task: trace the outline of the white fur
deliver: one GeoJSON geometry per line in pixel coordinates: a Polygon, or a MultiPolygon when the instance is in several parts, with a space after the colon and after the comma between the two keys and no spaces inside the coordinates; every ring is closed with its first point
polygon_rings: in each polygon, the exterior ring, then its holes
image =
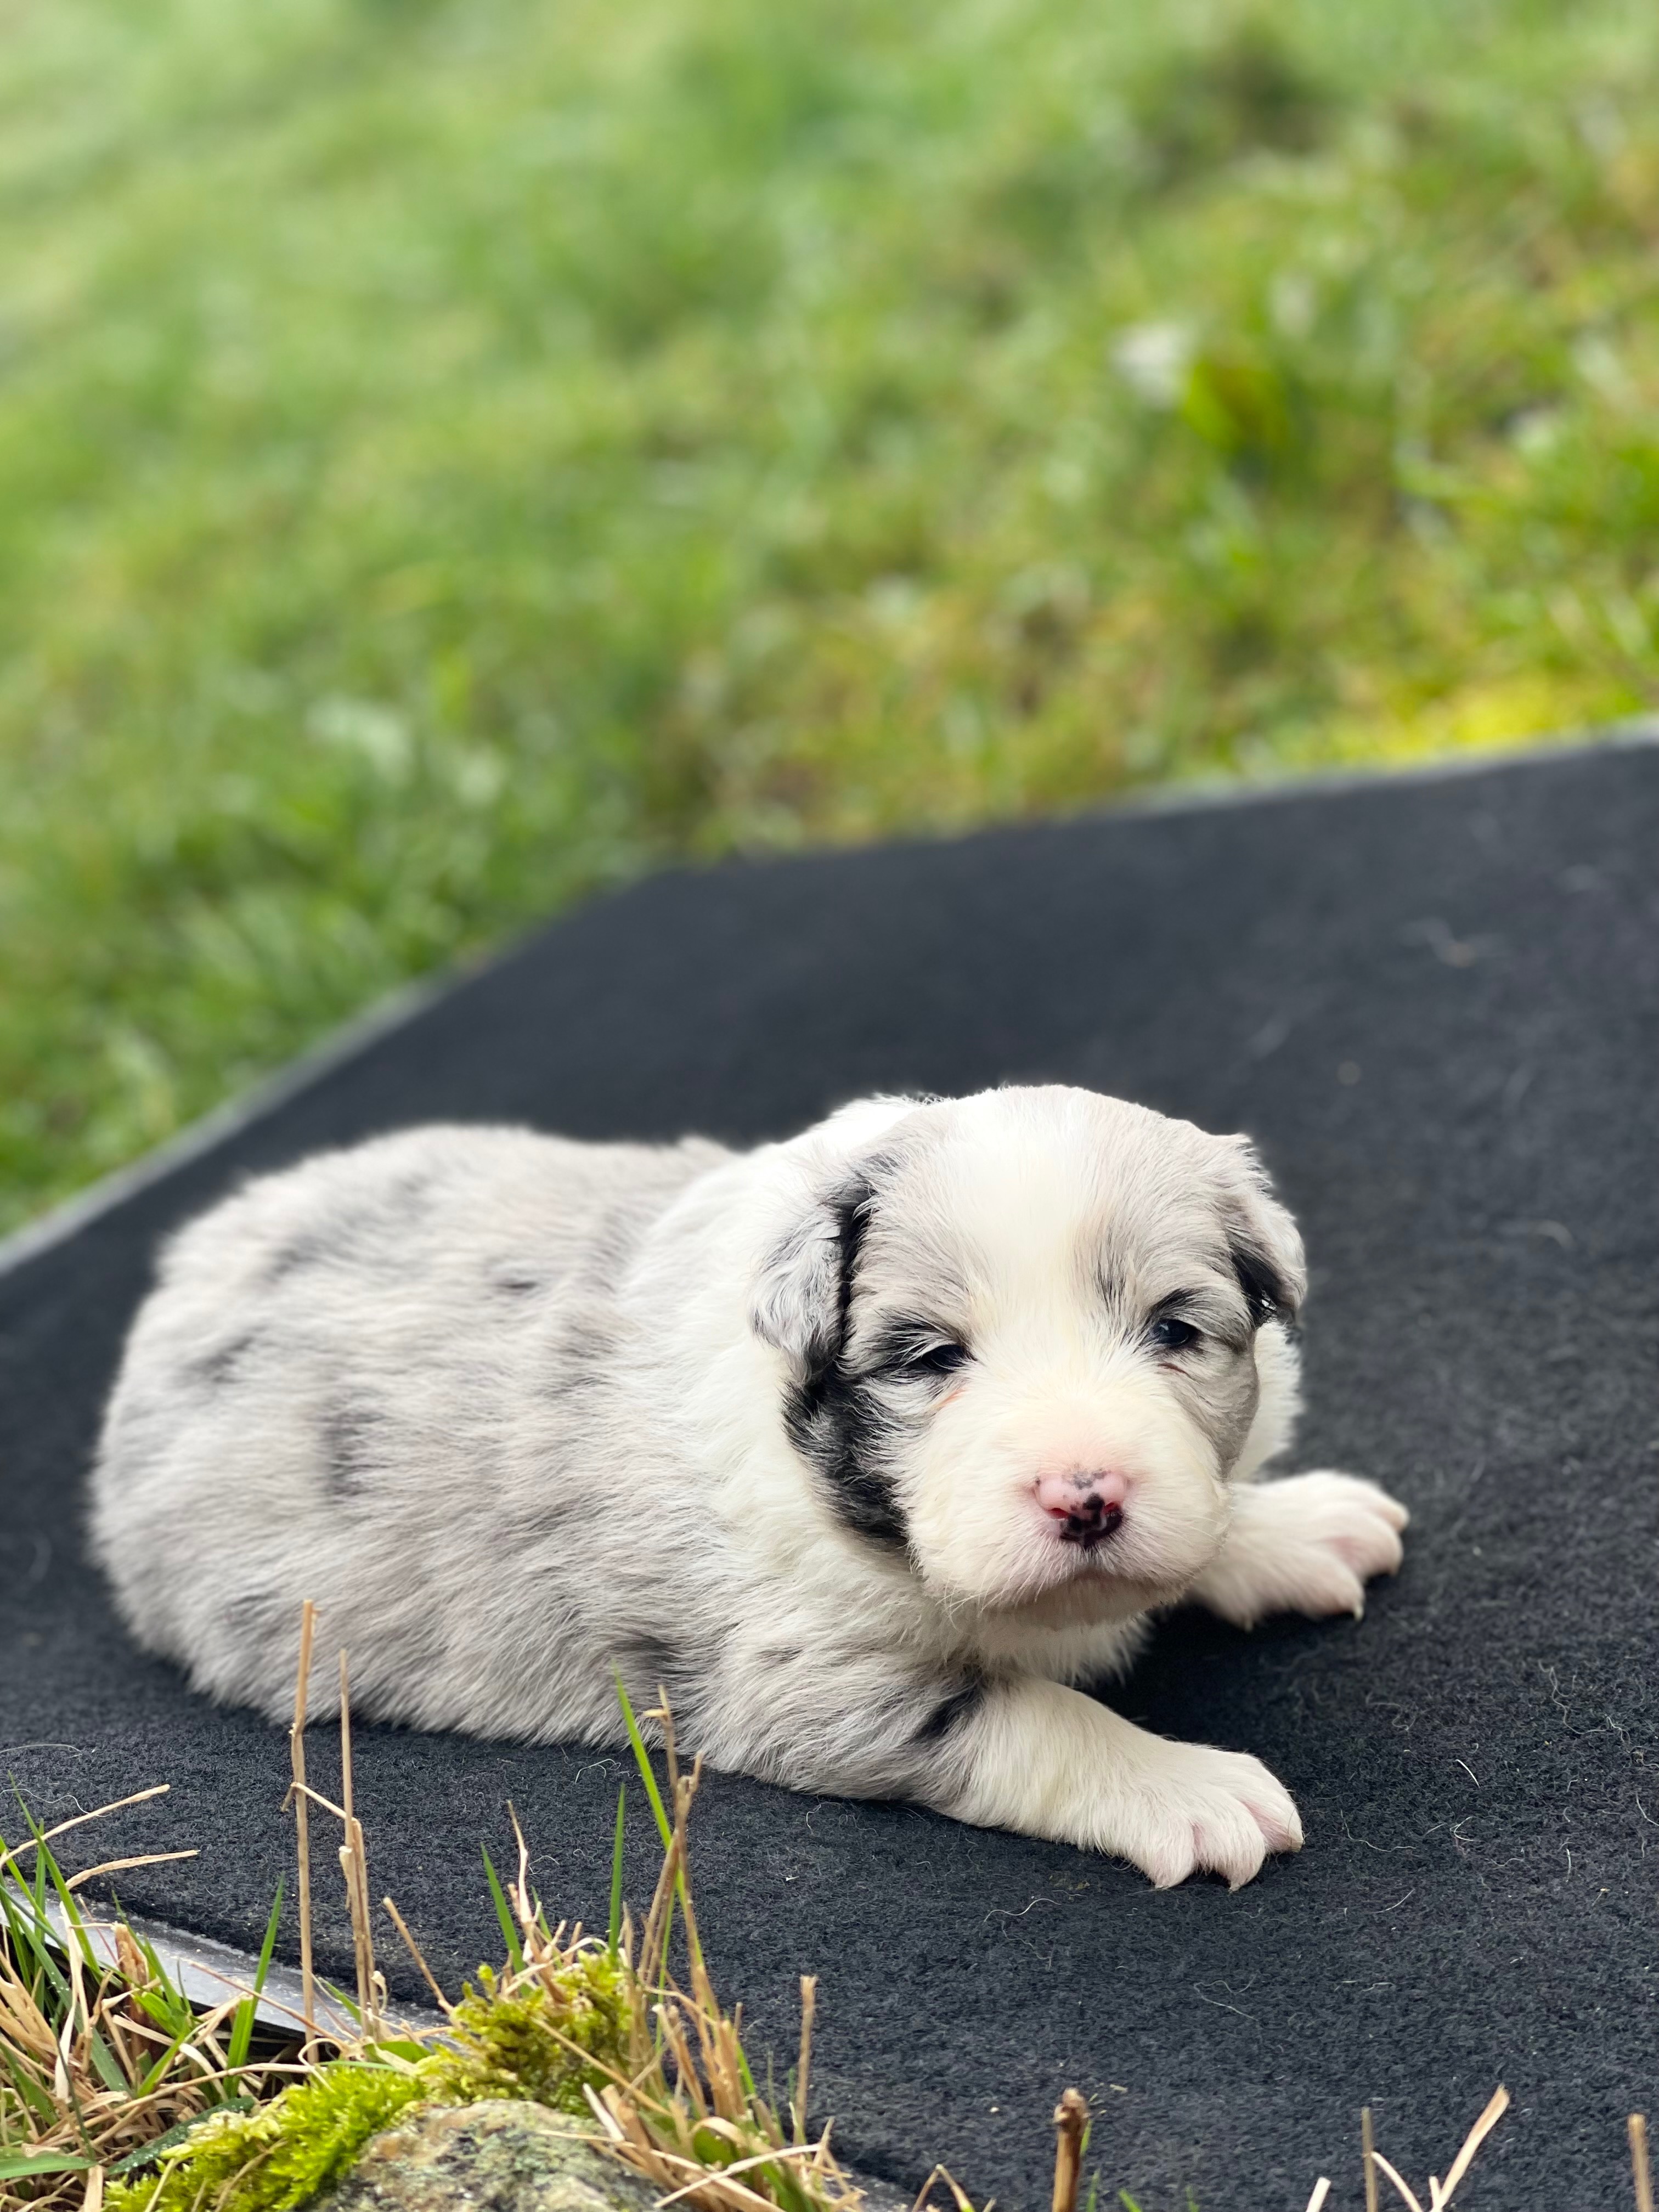
{"type": "Polygon", "coordinates": [[[1254,1759],[1152,1738],[1074,1687],[1127,1664],[1153,1610],[1188,1593],[1245,1626],[1270,1610],[1358,1611],[1365,1577],[1398,1567],[1404,1511],[1371,1485],[1327,1473],[1249,1486],[1290,1439],[1297,1405],[1291,1319],[1304,1287],[1300,1240],[1248,1147],[1091,1092],[1008,1088],[959,1101],[866,1100],[788,1143],[738,1156],[714,1146],[586,1146],[514,1130],[434,1127],[381,1139],[252,1183],[173,1240],[134,1328],[107,1416],[94,1486],[93,1539],[132,1630],[212,1694],[283,1717],[291,1700],[301,1599],[319,1605],[319,1655],[349,1644],[356,1703],[368,1717],[532,1740],[618,1741],[617,1673],[640,1705],[666,1687],[684,1741],[715,1763],[805,1790],[908,1796],[957,1815],[1119,1853],[1164,1883],[1205,1868],[1237,1883],[1302,1838],[1291,1800],[1254,1759]],[[1105,1474],[1122,1517],[1100,1538],[1043,1505],[1105,1474]]]}

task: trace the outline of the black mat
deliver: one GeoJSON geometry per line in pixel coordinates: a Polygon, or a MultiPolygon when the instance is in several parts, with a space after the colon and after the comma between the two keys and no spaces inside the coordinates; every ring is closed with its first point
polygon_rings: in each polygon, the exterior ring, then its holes
{"type": "MultiPolygon", "coordinates": [[[[1516,2100],[1466,2191],[1471,2208],[1627,2203],[1622,2118],[1659,2090],[1654,1910],[1659,1880],[1659,1773],[1654,1765],[1659,1010],[1659,750],[1632,748],[1431,780],[659,880],[562,923],[202,1158],[0,1279],[0,1762],[49,1815],[167,1778],[172,1798],[123,1819],[109,1848],[200,1844],[199,1861],[127,1877],[128,1903],[251,1946],[285,1857],[283,1737],[241,1715],[214,1713],[123,1643],[76,1545],[77,1484],[106,1381],[156,1234],[248,1169],[423,1116],[518,1117],[588,1136],[783,1133],[867,1087],[964,1091],[1006,1077],[1068,1079],[1259,1135],[1305,1231],[1313,1265],[1305,1464],[1338,1464],[1382,1478],[1415,1509],[1408,1566],[1358,1626],[1277,1623],[1247,1638],[1194,1617],[1170,1623],[1127,1703],[1154,1727],[1258,1752],[1297,1795],[1309,1847],[1236,1896],[1202,1882],[1163,1895],[1112,1864],[896,1808],[815,1802],[714,1777],[699,1810],[695,1869],[717,1975],[787,2063],[799,1972],[822,1975],[818,2086],[846,2154],[908,2185],[943,2155],[980,2200],[1045,2203],[1054,2097],[1073,2081],[1096,2101],[1103,2203],[1126,2185],[1148,2207],[1301,2207],[1319,2170],[1338,2173],[1337,2210],[1357,2204],[1356,2110],[1371,2101],[1382,2147],[1423,2187],[1502,2078],[1516,2100]]],[[[509,1796],[538,1845],[540,1881],[559,1909],[602,1919],[618,1761],[381,1732],[358,1749],[375,1892],[389,1887],[449,1979],[495,1948],[477,1839],[503,1848],[509,1796]]],[[[651,1871],[642,1828],[629,1865],[636,1896],[651,1871]]],[[[342,1917],[329,1910],[331,1957],[344,1970],[342,1917]]]]}

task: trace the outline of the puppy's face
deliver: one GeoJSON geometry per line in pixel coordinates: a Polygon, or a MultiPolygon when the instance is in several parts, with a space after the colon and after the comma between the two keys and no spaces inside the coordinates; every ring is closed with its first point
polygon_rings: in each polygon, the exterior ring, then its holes
{"type": "Polygon", "coordinates": [[[907,1549],[912,1568],[946,1601],[1059,1623],[1125,1617],[1176,1594],[1215,1555],[1227,1525],[1227,1486],[1258,1411],[1258,1334],[1279,1335],[1304,1289],[1300,1241],[1246,1145],[1085,1091],[1045,1087],[924,1104],[900,1115],[876,1142],[837,1148],[831,1122],[806,1156],[819,1188],[769,1255],[753,1312],[756,1329],[786,1354],[785,1425],[836,1514],[873,1543],[907,1549]]]}

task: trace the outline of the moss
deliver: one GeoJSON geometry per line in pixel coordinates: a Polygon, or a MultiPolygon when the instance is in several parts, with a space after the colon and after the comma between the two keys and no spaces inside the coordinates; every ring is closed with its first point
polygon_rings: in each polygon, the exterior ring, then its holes
{"type": "Polygon", "coordinates": [[[228,2114],[199,2126],[158,2175],[109,2185],[104,2199],[107,2212],[191,2212],[194,2206],[234,2206],[237,2212],[290,2212],[342,2176],[368,2141],[428,2091],[421,2072],[341,2062],[285,2090],[269,2104],[252,2112],[228,2114]]]}
{"type": "Polygon", "coordinates": [[[553,1990],[541,1984],[527,1991],[503,1991],[488,1969],[482,1971],[479,1990],[469,1990],[453,2018],[456,2047],[434,2053],[422,2068],[430,2097],[450,2104],[497,2099],[524,2099],[581,2117],[588,2112],[583,2090],[601,2086],[609,2069],[625,2071],[630,2020],[619,1966],[602,1952],[578,1958],[553,1990]],[[595,2063],[585,2065],[577,2053],[586,2053],[595,2063]]]}
{"type": "Polygon", "coordinates": [[[164,2163],[161,2175],[112,2185],[106,2197],[106,2212],[187,2212],[208,2205],[221,2212],[289,2212],[341,2178],[368,2141],[416,2101],[452,2106],[508,2100],[531,2102],[573,2116],[586,2117],[586,2087],[599,2087],[613,2070],[625,2070],[630,2023],[622,1969],[606,1953],[582,1954],[554,1979],[526,1991],[507,1987],[486,1967],[454,2012],[453,2043],[407,2069],[343,2061],[325,2067],[256,2111],[204,2122],[164,2163]]]}

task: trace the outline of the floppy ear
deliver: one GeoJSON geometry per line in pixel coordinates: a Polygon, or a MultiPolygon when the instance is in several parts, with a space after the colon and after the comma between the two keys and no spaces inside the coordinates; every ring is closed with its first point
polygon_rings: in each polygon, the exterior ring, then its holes
{"type": "Polygon", "coordinates": [[[1271,1182],[1249,1139],[1241,1135],[1224,1139],[1226,1152],[1223,1182],[1222,1208],[1233,1266],[1256,1326],[1270,1320],[1294,1321],[1306,1294],[1306,1267],[1302,1239],[1290,1212],[1273,1195],[1271,1182]]]}
{"type": "Polygon", "coordinates": [[[851,1170],[812,1198],[763,1261],[750,1310],[751,1325],[762,1340],[787,1355],[798,1383],[811,1386],[826,1375],[843,1350],[860,1250],[867,1229],[874,1186],[864,1173],[851,1170]]]}

